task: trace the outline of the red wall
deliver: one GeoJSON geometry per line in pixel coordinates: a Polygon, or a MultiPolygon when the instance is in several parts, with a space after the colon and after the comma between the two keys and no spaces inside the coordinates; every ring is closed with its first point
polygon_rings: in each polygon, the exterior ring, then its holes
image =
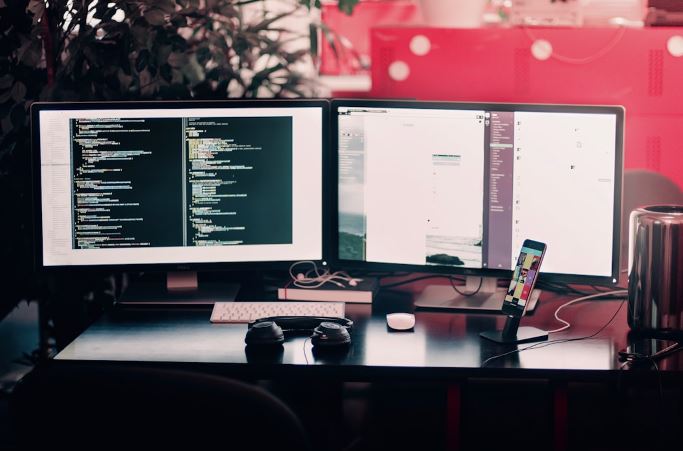
{"type": "Polygon", "coordinates": [[[683,61],[683,57],[674,57],[667,48],[668,39],[675,35],[683,36],[683,28],[606,29],[538,29],[534,28],[486,29],[455,29],[389,27],[371,29],[372,58],[372,97],[472,101],[599,104],[619,104],[626,107],[625,167],[630,168],[646,168],[665,174],[683,188],[683,61]],[[539,60],[532,55],[531,46],[536,39],[545,39],[552,45],[553,53],[549,59],[539,60]],[[411,51],[410,42],[418,34],[430,40],[429,52],[421,56],[411,51]],[[409,72],[405,80],[399,81],[390,78],[389,67],[398,60],[407,64],[409,72]]]}
{"type": "Polygon", "coordinates": [[[361,60],[368,65],[370,60],[370,35],[369,30],[374,26],[393,24],[414,24],[420,20],[420,12],[418,6],[414,0],[394,0],[392,1],[362,1],[355,6],[351,16],[347,15],[339,10],[336,4],[323,4],[321,10],[322,21],[329,29],[330,35],[320,40],[321,52],[320,73],[324,75],[345,75],[368,72],[362,65],[361,60]],[[337,56],[328,43],[331,36],[337,44],[337,56]],[[344,43],[339,41],[343,39],[344,43]]]}

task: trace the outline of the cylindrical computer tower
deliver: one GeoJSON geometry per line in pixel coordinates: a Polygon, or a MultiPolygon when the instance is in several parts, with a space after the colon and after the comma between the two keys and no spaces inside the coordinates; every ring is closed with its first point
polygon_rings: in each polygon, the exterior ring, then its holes
{"type": "Polygon", "coordinates": [[[635,210],[630,214],[629,269],[629,298],[628,321],[630,327],[635,331],[649,333],[683,333],[683,205],[665,205],[642,207],[635,210]]]}

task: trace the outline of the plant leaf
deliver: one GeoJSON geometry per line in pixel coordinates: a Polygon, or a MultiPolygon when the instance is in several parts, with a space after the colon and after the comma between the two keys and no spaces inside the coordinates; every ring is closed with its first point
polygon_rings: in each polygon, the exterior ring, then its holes
{"type": "Polygon", "coordinates": [[[156,0],[152,2],[155,9],[156,8],[162,11],[167,14],[170,14],[176,11],[176,2],[173,0],[156,0]]]}
{"type": "Polygon", "coordinates": [[[199,64],[204,65],[210,60],[212,56],[211,51],[208,47],[201,47],[197,49],[196,54],[197,59],[199,63],[199,64]]]}
{"type": "Polygon", "coordinates": [[[160,66],[159,72],[161,76],[165,81],[170,83],[172,79],[172,69],[170,65],[168,64],[164,64],[160,66]]]}
{"type": "Polygon", "coordinates": [[[25,125],[26,113],[23,101],[14,105],[11,110],[9,116],[12,124],[15,129],[19,129],[25,125]]]}
{"type": "Polygon", "coordinates": [[[270,25],[275,22],[287,16],[291,15],[291,12],[283,12],[285,13],[278,14],[272,17],[266,19],[256,24],[252,25],[247,28],[247,31],[255,32],[262,31],[269,29],[270,25]]]}
{"type": "Polygon", "coordinates": [[[167,61],[170,66],[174,68],[180,68],[184,66],[189,63],[189,58],[186,53],[176,52],[172,52],[168,57],[167,61]]]}
{"type": "Polygon", "coordinates": [[[318,50],[319,46],[318,39],[318,28],[313,24],[309,24],[310,47],[310,52],[314,57],[318,57],[318,50]]]}
{"type": "Polygon", "coordinates": [[[6,74],[1,77],[0,78],[0,89],[6,89],[13,85],[12,84],[14,80],[14,77],[10,74],[6,74]]]}
{"type": "Polygon", "coordinates": [[[187,19],[184,15],[180,14],[176,14],[172,17],[171,22],[175,27],[180,28],[187,26],[187,19]]]}
{"type": "Polygon", "coordinates": [[[339,50],[337,46],[337,40],[333,31],[325,24],[321,23],[319,27],[325,39],[328,43],[336,60],[339,60],[340,55],[339,54],[339,50]]]}
{"type": "Polygon", "coordinates": [[[348,15],[352,15],[354,9],[359,0],[339,0],[338,5],[338,9],[348,15]]]}
{"type": "Polygon", "coordinates": [[[24,64],[30,67],[34,67],[38,65],[41,59],[42,55],[42,42],[38,39],[36,40],[29,40],[23,44],[20,48],[17,53],[19,60],[24,64]]]}
{"type": "Polygon", "coordinates": [[[15,101],[16,102],[22,102],[25,100],[26,92],[27,94],[27,89],[24,83],[20,81],[17,81],[14,85],[12,89],[12,97],[15,101]]]}
{"type": "Polygon", "coordinates": [[[45,9],[45,2],[41,0],[31,0],[27,7],[27,11],[33,15],[33,25],[37,24],[43,16],[45,9]]]}
{"type": "Polygon", "coordinates": [[[158,9],[150,9],[143,14],[146,21],[150,24],[154,26],[162,26],[165,22],[165,14],[162,10],[158,9]]]}
{"type": "Polygon", "coordinates": [[[4,104],[6,101],[10,99],[12,95],[12,91],[11,89],[7,89],[5,92],[1,93],[0,94],[0,104],[4,104]]]}
{"type": "Polygon", "coordinates": [[[150,56],[150,53],[148,49],[142,49],[138,54],[138,55],[135,62],[135,67],[138,72],[142,71],[148,65],[150,56]]]}

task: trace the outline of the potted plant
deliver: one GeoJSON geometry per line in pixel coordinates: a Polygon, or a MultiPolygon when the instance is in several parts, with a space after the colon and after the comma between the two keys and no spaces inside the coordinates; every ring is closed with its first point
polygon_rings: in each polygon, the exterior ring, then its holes
{"type": "MultiPolygon", "coordinates": [[[[295,96],[307,96],[315,93],[316,83],[302,68],[312,65],[311,49],[307,45],[291,46],[294,41],[308,42],[308,34],[289,30],[285,19],[319,5],[318,1],[292,0],[276,12],[259,0],[153,0],[147,1],[115,0],[104,2],[49,2],[44,0],[0,1],[0,200],[4,213],[0,222],[0,270],[3,295],[0,301],[0,318],[21,299],[47,299],[40,310],[49,318],[59,318],[58,348],[81,330],[93,313],[107,305],[118,288],[115,277],[91,276],[70,280],[64,276],[50,280],[38,280],[32,270],[32,226],[30,160],[29,105],[36,100],[212,99],[295,96]],[[245,11],[255,4],[259,12],[247,19],[245,11]]],[[[319,24],[311,23],[311,42],[316,43],[319,24]]],[[[344,0],[339,7],[351,9],[357,0],[344,0]]]]}

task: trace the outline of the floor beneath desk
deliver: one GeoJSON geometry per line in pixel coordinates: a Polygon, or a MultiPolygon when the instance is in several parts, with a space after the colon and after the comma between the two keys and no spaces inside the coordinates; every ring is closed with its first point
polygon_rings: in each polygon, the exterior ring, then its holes
{"type": "Polygon", "coordinates": [[[9,405],[9,392],[16,382],[31,369],[30,362],[27,362],[25,356],[30,354],[38,348],[38,307],[36,303],[29,304],[22,302],[0,322],[0,449],[12,449],[15,443],[15,438],[10,428],[9,405]]]}
{"type": "Polygon", "coordinates": [[[309,430],[314,443],[326,443],[326,448],[351,451],[384,449],[475,450],[508,449],[540,450],[623,451],[650,449],[679,449],[681,440],[675,432],[683,425],[681,413],[681,390],[677,387],[665,387],[660,398],[658,385],[640,384],[617,387],[602,383],[571,383],[566,386],[567,400],[566,415],[561,425],[566,431],[565,439],[558,441],[555,427],[554,386],[545,380],[507,380],[467,380],[462,386],[460,435],[456,443],[447,443],[447,411],[445,386],[398,383],[368,384],[358,383],[346,384],[338,389],[312,384],[292,390],[274,386],[276,393],[293,407],[309,430]],[[336,401],[342,406],[336,410],[330,408],[336,401]]]}
{"type": "MultiPolygon", "coordinates": [[[[341,382],[300,380],[260,381],[259,385],[273,392],[297,413],[309,434],[314,450],[324,445],[325,451],[352,451],[390,449],[428,450],[432,451],[456,449],[465,450],[516,449],[532,450],[625,451],[648,449],[680,449],[681,411],[681,387],[663,384],[661,398],[657,379],[616,386],[603,383],[571,383],[566,386],[567,408],[560,425],[566,430],[566,437],[558,442],[554,391],[556,387],[546,380],[469,379],[461,384],[459,437],[449,442],[448,408],[446,392],[447,384],[386,382],[382,383],[341,382]]],[[[216,446],[225,446],[224,437],[218,436],[216,446]]],[[[12,449],[5,435],[3,448],[12,449]]]]}

